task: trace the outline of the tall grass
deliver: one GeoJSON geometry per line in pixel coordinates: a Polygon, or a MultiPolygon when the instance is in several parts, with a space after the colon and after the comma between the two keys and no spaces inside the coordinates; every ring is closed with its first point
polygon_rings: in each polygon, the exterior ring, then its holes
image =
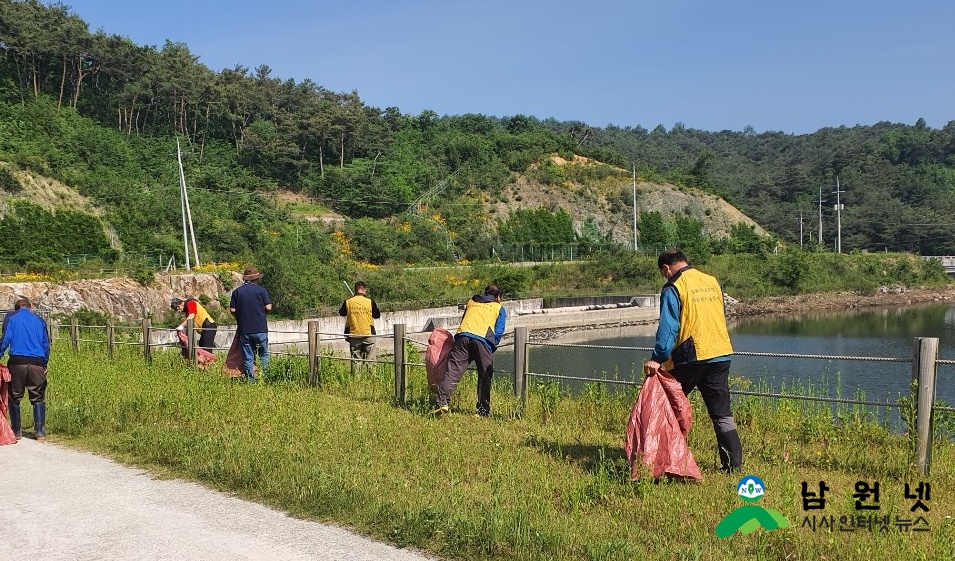
{"type": "Polygon", "coordinates": [[[48,423],[51,440],[86,448],[153,470],[159,476],[186,478],[269,505],[303,518],[335,522],[397,545],[419,548],[448,559],[566,560],[701,559],[955,559],[955,530],[950,516],[955,500],[955,449],[950,442],[939,443],[934,451],[929,532],[827,532],[800,527],[807,512],[803,512],[799,483],[825,481],[831,489],[826,514],[854,515],[854,483],[859,480],[882,482],[881,514],[908,516],[910,501],[903,497],[903,484],[922,480],[913,472],[907,439],[860,412],[841,419],[825,407],[806,406],[794,400],[736,399],[734,404],[745,449],[745,471],[760,476],[768,486],[760,505],[782,512],[791,528],[718,539],[713,530],[724,516],[743,504],[734,493],[739,476],[720,474],[712,429],[701,403],[693,398],[696,423],[688,439],[706,479],[701,484],[643,480],[633,482],[620,445],[634,394],[589,386],[571,396],[556,382],[531,385],[526,408],[513,399],[508,380],[495,380],[491,418],[474,417],[474,376],[467,376],[453,398],[451,416],[439,419],[429,417],[430,399],[422,367],[410,368],[407,403],[394,403],[393,366],[381,363],[352,375],[348,363],[325,356],[321,386],[308,387],[305,359],[277,356],[264,383],[235,383],[215,372],[190,369],[176,353],[158,353],[148,366],[132,348],[120,348],[113,360],[92,346],[74,354],[67,345],[57,343],[51,364],[48,423]]]}

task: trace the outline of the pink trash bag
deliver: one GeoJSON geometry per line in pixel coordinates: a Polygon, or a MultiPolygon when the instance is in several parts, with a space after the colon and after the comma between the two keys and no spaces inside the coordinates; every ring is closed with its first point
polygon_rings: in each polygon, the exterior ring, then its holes
{"type": "Polygon", "coordinates": [[[625,455],[631,464],[631,480],[639,479],[642,466],[647,468],[652,478],[656,479],[664,475],[671,477],[702,481],[702,475],[686,442],[686,437],[692,425],[692,408],[679,382],[668,373],[661,373],[646,378],[631,412],[624,441],[625,455]]]}
{"type": "Polygon", "coordinates": [[[448,331],[442,328],[435,328],[429,337],[428,345],[425,356],[425,364],[427,375],[428,386],[432,393],[437,394],[446,373],[449,354],[454,342],[452,334],[448,331]]]}
{"type": "Polygon", "coordinates": [[[11,379],[11,375],[6,365],[0,365],[0,445],[16,444],[17,440],[7,419],[8,411],[9,386],[11,379]]]}
{"type": "MultiPolygon", "coordinates": [[[[244,361],[241,349],[239,334],[235,334],[222,368],[223,373],[230,376],[230,378],[244,378],[244,361]]],[[[253,367],[255,373],[256,368],[253,367]]]]}
{"type": "MultiPolygon", "coordinates": [[[[217,358],[214,354],[205,349],[196,347],[196,365],[201,369],[205,369],[210,364],[216,362],[217,358]]],[[[182,356],[188,360],[188,343],[187,338],[184,332],[181,331],[177,332],[179,342],[182,348],[182,356]]]]}

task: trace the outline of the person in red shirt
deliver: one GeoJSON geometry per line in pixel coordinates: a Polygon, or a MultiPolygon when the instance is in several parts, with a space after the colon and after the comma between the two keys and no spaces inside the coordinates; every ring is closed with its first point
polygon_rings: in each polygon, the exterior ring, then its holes
{"type": "Polygon", "coordinates": [[[172,298],[170,305],[171,309],[187,314],[177,328],[180,331],[184,330],[188,320],[193,318],[196,331],[199,335],[198,346],[211,352],[215,349],[215,338],[217,331],[217,325],[212,317],[202,305],[197,300],[192,298],[186,299],[172,298]]]}

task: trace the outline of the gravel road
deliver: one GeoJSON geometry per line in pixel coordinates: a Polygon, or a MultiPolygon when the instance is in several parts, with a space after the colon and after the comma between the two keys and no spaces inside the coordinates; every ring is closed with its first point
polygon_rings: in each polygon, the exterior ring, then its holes
{"type": "Polygon", "coordinates": [[[156,480],[143,470],[124,466],[105,458],[50,443],[38,443],[26,438],[14,445],[0,446],[0,559],[30,559],[83,561],[128,560],[263,560],[276,561],[321,560],[370,561],[374,560],[423,561],[433,558],[364,538],[343,529],[289,517],[284,513],[179,480],[156,480]]]}

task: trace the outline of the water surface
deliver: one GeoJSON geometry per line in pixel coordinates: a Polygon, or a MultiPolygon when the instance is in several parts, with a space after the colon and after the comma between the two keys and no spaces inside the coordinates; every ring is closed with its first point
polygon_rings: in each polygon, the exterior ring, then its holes
{"type": "MultiPolygon", "coordinates": [[[[778,316],[763,316],[731,320],[730,332],[735,351],[857,357],[889,357],[911,359],[915,337],[939,337],[939,358],[955,360],[955,307],[950,304],[935,304],[900,308],[778,316]]],[[[909,393],[912,365],[907,362],[869,362],[835,359],[824,360],[772,357],[752,357],[735,355],[731,375],[768,383],[777,392],[782,386],[812,389],[813,393],[827,393],[834,397],[856,398],[861,396],[870,401],[895,401],[899,395],[909,393]]],[[[529,348],[529,372],[593,378],[640,380],[642,364],[649,356],[649,351],[617,348],[622,347],[652,347],[655,326],[631,326],[608,329],[576,331],[552,340],[548,343],[599,345],[611,348],[558,347],[533,345],[529,348]]],[[[949,404],[955,403],[955,365],[938,365],[937,397],[949,404]]],[[[513,349],[501,349],[495,361],[499,371],[513,370],[513,349]]]]}

